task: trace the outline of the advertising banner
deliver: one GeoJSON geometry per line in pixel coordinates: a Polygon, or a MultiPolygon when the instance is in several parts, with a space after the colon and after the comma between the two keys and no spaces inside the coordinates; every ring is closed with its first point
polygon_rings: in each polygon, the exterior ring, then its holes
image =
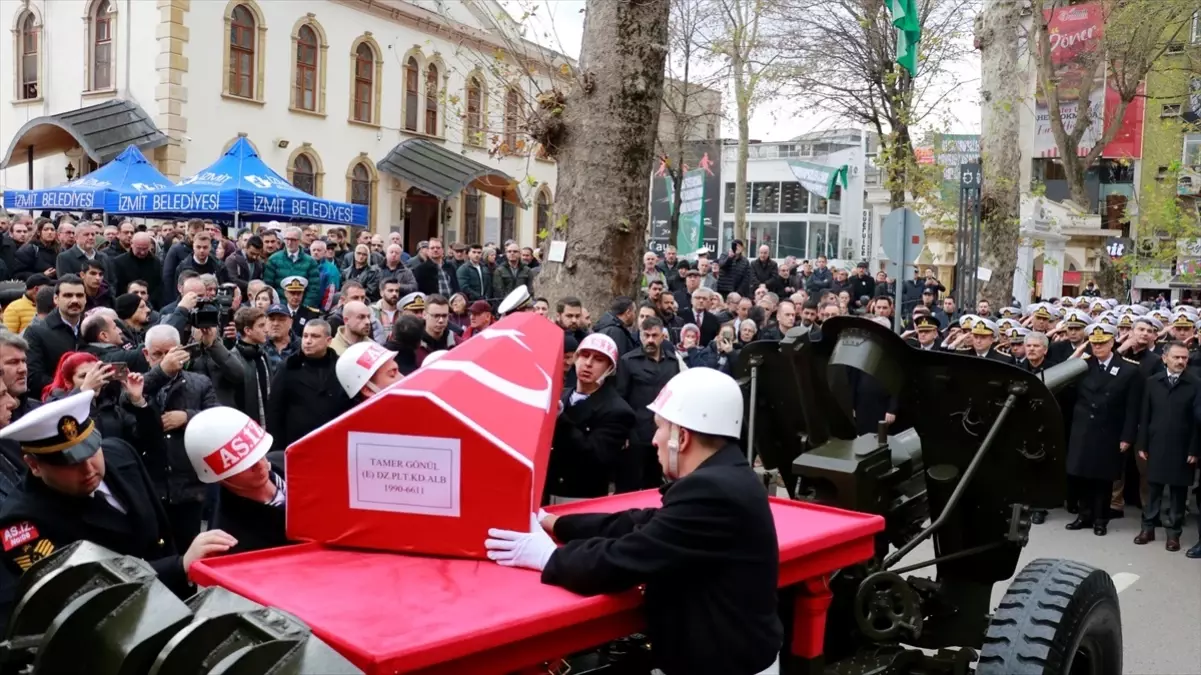
{"type": "MultiPolygon", "coordinates": [[[[692,256],[702,244],[712,253],[716,253],[719,233],[721,184],[721,142],[700,141],[687,143],[684,148],[683,168],[686,172],[684,182],[692,175],[695,187],[696,176],[700,176],[703,188],[698,198],[700,202],[699,215],[701,236],[699,245],[693,245],[690,252],[677,244],[677,249],[681,257],[692,256]]],[[[661,255],[670,241],[670,229],[671,213],[674,202],[674,187],[671,174],[661,159],[653,172],[650,211],[650,228],[647,248],[661,255]]],[[[689,200],[687,186],[683,190],[680,231],[684,232],[685,214],[690,213],[685,202],[698,200],[689,200]]]]}
{"type": "Polygon", "coordinates": [[[685,257],[691,258],[703,243],[703,212],[705,200],[705,172],[702,168],[685,172],[681,187],[681,200],[676,243],[677,251],[685,257]]]}
{"type": "Polygon", "coordinates": [[[842,189],[847,189],[847,166],[834,167],[795,160],[789,160],[788,164],[795,178],[805,189],[826,199],[830,198],[834,192],[835,185],[841,185],[842,189]]]}
{"type": "MultiPolygon", "coordinates": [[[[1084,155],[1091,151],[1115,116],[1119,95],[1106,81],[1106,65],[1104,57],[1097,59],[1097,50],[1104,49],[1104,10],[1098,2],[1062,7],[1046,12],[1053,75],[1057,85],[1061,115],[1066,133],[1070,133],[1078,120],[1087,115],[1091,122],[1078,145],[1078,154],[1084,155]],[[1084,84],[1091,81],[1092,85],[1087,101],[1080,100],[1084,84]],[[1091,61],[1096,67],[1087,68],[1091,61]]],[[[1141,95],[1127,108],[1118,133],[1101,155],[1107,158],[1141,158],[1141,142],[1145,103],[1141,95]]],[[[1040,157],[1056,157],[1060,154],[1051,129],[1050,115],[1044,92],[1040,88],[1036,93],[1034,155],[1040,157]]]]}
{"type": "Polygon", "coordinates": [[[937,134],[934,152],[935,163],[942,169],[942,177],[940,193],[943,199],[953,204],[957,204],[960,190],[960,165],[977,163],[980,158],[980,136],[975,134],[937,134]]]}

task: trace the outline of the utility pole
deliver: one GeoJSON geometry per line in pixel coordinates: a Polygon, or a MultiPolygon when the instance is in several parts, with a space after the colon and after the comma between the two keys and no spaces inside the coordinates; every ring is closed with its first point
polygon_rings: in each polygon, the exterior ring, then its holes
{"type": "MultiPolygon", "coordinates": [[[[1023,157],[1019,145],[1019,117],[1025,74],[1018,69],[1019,35],[1021,24],[1019,0],[985,0],[985,8],[976,26],[976,44],[981,53],[982,81],[982,112],[981,161],[982,165],[980,266],[991,272],[983,286],[981,295],[995,308],[1010,305],[1020,236],[1019,210],[1021,162],[1030,160],[1023,157]]],[[[1018,298],[1024,305],[1030,298],[1018,298]]]]}

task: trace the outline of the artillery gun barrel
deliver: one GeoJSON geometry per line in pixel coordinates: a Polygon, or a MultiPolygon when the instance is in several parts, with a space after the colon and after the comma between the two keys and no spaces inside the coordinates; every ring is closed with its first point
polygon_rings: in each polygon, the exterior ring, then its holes
{"type": "Polygon", "coordinates": [[[1044,371],[1038,375],[1042,381],[1053,394],[1059,393],[1062,389],[1080,379],[1087,372],[1088,364],[1087,359],[1077,358],[1071,358],[1044,371]]]}

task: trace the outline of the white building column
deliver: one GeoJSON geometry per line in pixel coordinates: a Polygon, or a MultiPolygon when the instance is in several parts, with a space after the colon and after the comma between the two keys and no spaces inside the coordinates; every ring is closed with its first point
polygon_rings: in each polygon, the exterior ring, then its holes
{"type": "Polygon", "coordinates": [[[1041,295],[1044,298],[1061,297],[1063,288],[1063,278],[1065,263],[1065,252],[1067,237],[1058,234],[1048,233],[1042,235],[1044,255],[1043,264],[1042,289],[1041,295]]]}
{"type": "Polygon", "coordinates": [[[1024,307],[1030,303],[1032,298],[1035,254],[1033,238],[1023,233],[1020,239],[1015,266],[1012,294],[1024,307]]]}

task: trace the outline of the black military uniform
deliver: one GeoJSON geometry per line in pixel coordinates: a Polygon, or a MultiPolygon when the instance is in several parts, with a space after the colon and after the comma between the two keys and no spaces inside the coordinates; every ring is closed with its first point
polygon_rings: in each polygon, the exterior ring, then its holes
{"type": "Polygon", "coordinates": [[[0,508],[0,522],[6,567],[18,575],[61,547],[85,539],[121,554],[142,558],[154,568],[162,582],[182,597],[190,592],[182,562],[171,536],[171,529],[137,451],[121,438],[102,439],[88,413],[93,394],[89,391],[43,405],[1,431],[0,438],[11,438],[19,442],[23,452],[45,467],[65,467],[90,462],[100,475],[89,494],[77,495],[61,492],[30,472],[0,508]]]}
{"type": "Polygon", "coordinates": [[[281,496],[279,504],[263,503],[245,498],[222,486],[219,492],[212,527],[224,531],[237,540],[237,544],[227,552],[232,554],[284,546],[290,543],[286,536],[285,509],[281,501],[286,488],[283,476],[273,465],[270,478],[281,496]]]}
{"type": "Polygon", "coordinates": [[[600,497],[608,494],[610,476],[634,425],[635,416],[633,411],[617,392],[615,383],[601,384],[597,391],[573,404],[574,388],[564,391],[561,399],[562,411],[557,418],[551,448],[544,499],[549,501],[553,497],[570,499],[600,497]]]}
{"type": "Polygon", "coordinates": [[[923,346],[918,338],[907,338],[905,342],[915,349],[931,351],[943,351],[939,345],[939,341],[937,334],[940,328],[940,325],[937,319],[930,315],[923,315],[916,318],[914,322],[914,329],[919,333],[935,333],[935,338],[929,345],[923,346]]]}
{"type": "MultiPolygon", "coordinates": [[[[293,320],[291,331],[297,337],[302,336],[304,327],[307,322],[314,319],[321,319],[324,315],[322,311],[316,308],[303,305],[294,308],[290,305],[286,306],[291,315],[293,320]]],[[[285,295],[289,292],[299,292],[303,294],[309,282],[302,276],[290,276],[282,280],[285,295]]]]}
{"type": "MultiPolygon", "coordinates": [[[[1000,362],[1012,364],[1013,360],[1010,356],[998,350],[996,344],[990,344],[986,352],[980,353],[973,346],[969,346],[965,351],[962,347],[959,351],[962,353],[1000,362]]],[[[998,326],[992,321],[985,318],[978,318],[972,322],[971,335],[991,336],[995,339],[998,334],[998,326]]]]}
{"type": "MultiPolygon", "coordinates": [[[[1113,352],[1105,364],[1091,356],[1087,373],[1077,384],[1077,396],[1068,443],[1067,472],[1079,483],[1080,515],[1066,527],[1074,530],[1093,526],[1095,534],[1102,536],[1107,533],[1108,511],[1113,482],[1122,476],[1126,458],[1120,447],[1121,442],[1131,445],[1135,442],[1144,381],[1135,365],[1113,352]]],[[[1096,344],[1113,340],[1116,335],[1115,327],[1093,324],[1088,330],[1090,343],[1096,344]]]]}
{"type": "Polygon", "coordinates": [[[773,518],[761,483],[738,446],[731,442],[686,476],[662,488],[663,507],[608,514],[565,515],[555,521],[554,536],[565,545],[555,551],[542,571],[542,581],[585,595],[620,592],[645,583],[645,612],[655,665],[670,675],[752,675],[769,667],[782,645],[783,631],[777,614],[778,544],[773,518]]]}

